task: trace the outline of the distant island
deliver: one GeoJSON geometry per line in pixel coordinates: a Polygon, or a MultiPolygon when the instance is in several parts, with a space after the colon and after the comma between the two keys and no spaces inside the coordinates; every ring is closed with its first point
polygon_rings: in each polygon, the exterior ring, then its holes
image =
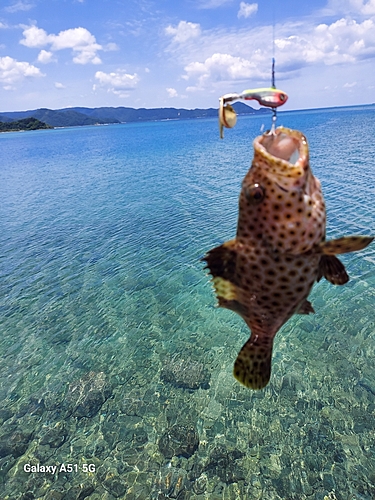
{"type": "MultiPolygon", "coordinates": [[[[31,128],[22,128],[16,129],[16,123],[32,118],[47,126],[37,128],[65,127],[93,125],[128,123],[152,121],[191,119],[214,117],[218,117],[218,110],[214,108],[202,109],[194,109],[158,108],[150,109],[142,108],[138,109],[126,107],[103,107],[95,108],[73,107],[56,110],[44,108],[33,110],[14,112],[4,112],[0,113],[0,122],[2,122],[2,126],[10,126],[9,130],[31,130],[31,128]]],[[[270,113],[270,110],[262,108],[258,110],[239,102],[234,104],[234,108],[239,115],[246,115],[265,114],[270,113]]]]}
{"type": "Polygon", "coordinates": [[[43,122],[33,117],[22,119],[16,121],[0,122],[0,132],[24,131],[32,130],[45,129],[50,129],[55,128],[50,125],[43,122]]]}

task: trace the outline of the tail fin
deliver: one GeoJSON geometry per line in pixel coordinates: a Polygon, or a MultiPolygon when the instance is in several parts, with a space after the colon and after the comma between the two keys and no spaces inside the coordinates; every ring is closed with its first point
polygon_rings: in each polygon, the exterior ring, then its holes
{"type": "Polygon", "coordinates": [[[257,337],[254,339],[249,339],[244,345],[239,353],[234,365],[234,369],[233,373],[235,378],[242,384],[251,389],[258,390],[263,388],[268,384],[271,373],[271,361],[272,355],[273,339],[269,338],[265,338],[261,340],[257,337]]]}

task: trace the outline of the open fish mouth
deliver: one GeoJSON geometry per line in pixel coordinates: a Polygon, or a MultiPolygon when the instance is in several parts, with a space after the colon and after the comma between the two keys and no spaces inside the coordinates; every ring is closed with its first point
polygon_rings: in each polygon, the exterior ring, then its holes
{"type": "Polygon", "coordinates": [[[308,162],[308,147],[306,139],[301,132],[283,127],[279,127],[272,133],[266,133],[255,139],[254,144],[255,150],[258,150],[266,159],[272,163],[281,163],[276,160],[281,160],[285,167],[288,163],[289,166],[304,167],[308,162]]]}

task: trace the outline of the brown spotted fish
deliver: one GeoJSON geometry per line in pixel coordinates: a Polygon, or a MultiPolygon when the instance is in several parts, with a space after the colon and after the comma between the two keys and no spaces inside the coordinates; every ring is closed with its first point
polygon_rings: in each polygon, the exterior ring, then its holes
{"type": "Polygon", "coordinates": [[[240,351],[234,365],[234,376],[242,384],[252,389],[263,389],[270,380],[273,341],[278,330],[295,314],[309,314],[315,311],[307,298],[315,282],[324,277],[334,285],[342,285],[349,279],[344,266],[335,255],[361,250],[369,245],[374,237],[360,236],[349,236],[329,241],[325,240],[326,214],[320,181],[314,177],[310,168],[308,144],[304,136],[298,131],[280,127],[273,133],[265,133],[254,140],[254,158],[250,169],[244,178],[240,195],[237,233],[235,238],[209,251],[204,258],[211,274],[218,301],[218,305],[236,312],[243,318],[251,331],[251,335],[240,351]]]}

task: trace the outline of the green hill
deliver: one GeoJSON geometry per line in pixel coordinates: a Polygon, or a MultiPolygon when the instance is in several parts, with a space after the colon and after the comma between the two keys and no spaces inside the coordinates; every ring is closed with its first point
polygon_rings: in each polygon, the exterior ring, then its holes
{"type": "MultiPolygon", "coordinates": [[[[14,112],[6,112],[0,113],[0,120],[3,122],[33,117],[54,127],[64,127],[116,123],[122,123],[152,121],[205,118],[210,117],[217,117],[219,111],[214,108],[203,109],[163,108],[158,108],[150,109],[142,108],[138,109],[126,107],[106,107],[94,108],[76,107],[74,108],[65,108],[57,110],[52,110],[44,108],[33,110],[14,112]]],[[[233,105],[238,114],[261,114],[268,113],[271,111],[263,108],[256,110],[240,102],[233,105]]]]}
{"type": "Polygon", "coordinates": [[[15,121],[0,122],[0,132],[11,131],[23,131],[43,129],[52,129],[53,127],[33,117],[30,117],[15,121]]]}

